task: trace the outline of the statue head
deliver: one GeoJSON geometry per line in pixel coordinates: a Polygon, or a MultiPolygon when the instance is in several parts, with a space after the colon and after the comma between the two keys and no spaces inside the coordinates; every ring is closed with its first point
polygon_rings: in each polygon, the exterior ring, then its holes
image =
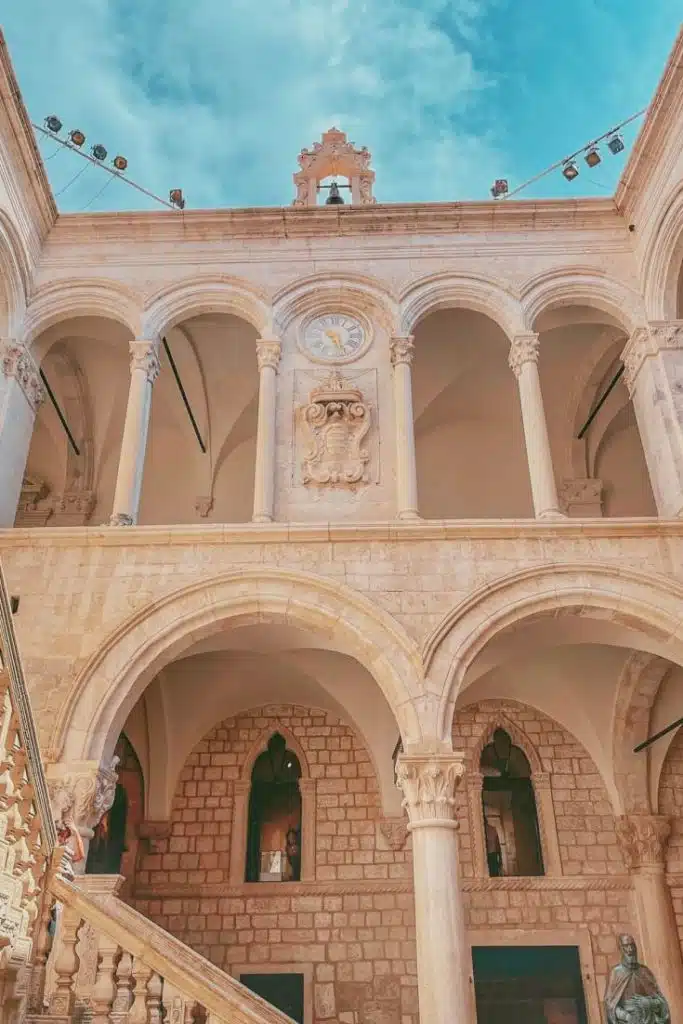
{"type": "Polygon", "coordinates": [[[618,939],[618,943],[621,954],[621,960],[623,965],[627,967],[634,967],[638,964],[637,951],[637,947],[634,938],[628,934],[621,934],[618,939]]]}

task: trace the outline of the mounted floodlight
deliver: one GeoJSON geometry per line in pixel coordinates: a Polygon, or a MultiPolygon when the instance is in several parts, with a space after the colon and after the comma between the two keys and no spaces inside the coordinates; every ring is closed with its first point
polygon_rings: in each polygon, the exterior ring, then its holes
{"type": "Polygon", "coordinates": [[[107,156],[107,150],[103,145],[99,144],[95,144],[91,149],[91,153],[94,158],[99,161],[104,161],[107,156]]]}
{"type": "Polygon", "coordinates": [[[580,174],[576,163],[572,160],[567,160],[563,165],[562,172],[567,181],[572,181],[580,174]]]}
{"type": "Polygon", "coordinates": [[[185,209],[185,201],[183,197],[183,193],[181,189],[172,189],[169,193],[169,202],[175,207],[181,210],[185,209]]]}
{"type": "Polygon", "coordinates": [[[112,163],[114,167],[117,171],[121,172],[125,171],[128,165],[128,162],[126,158],[120,155],[118,155],[113,159],[112,163]]]}
{"type": "Polygon", "coordinates": [[[601,160],[600,154],[596,146],[592,146],[586,151],[584,159],[587,165],[591,168],[595,167],[600,164],[601,160]]]}
{"type": "Polygon", "coordinates": [[[69,134],[69,138],[72,144],[78,147],[82,147],[85,142],[86,138],[83,132],[79,130],[72,130],[69,134]]]}
{"type": "Polygon", "coordinates": [[[617,133],[615,133],[609,137],[607,141],[607,145],[610,151],[614,156],[624,151],[625,147],[622,137],[617,133]]]}
{"type": "Polygon", "coordinates": [[[505,179],[496,179],[490,190],[492,196],[495,199],[508,193],[509,189],[508,181],[505,179]]]}
{"type": "Polygon", "coordinates": [[[55,115],[51,115],[45,118],[44,123],[46,127],[51,133],[56,134],[60,132],[63,126],[61,120],[55,115]]]}

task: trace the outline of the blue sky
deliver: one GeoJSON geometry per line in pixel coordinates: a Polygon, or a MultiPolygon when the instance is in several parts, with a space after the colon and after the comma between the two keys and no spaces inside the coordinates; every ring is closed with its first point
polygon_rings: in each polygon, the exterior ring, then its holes
{"type": "MultiPolygon", "coordinates": [[[[172,186],[183,187],[189,207],[289,205],[297,153],[334,123],[372,151],[379,202],[446,201],[487,198],[492,179],[502,175],[516,186],[649,102],[680,25],[680,0],[450,0],[123,0],[18,0],[4,5],[2,24],[30,116],[38,122],[54,111],[66,124],[128,157],[130,176],[164,197],[172,186]]],[[[116,180],[94,199],[107,180],[102,171],[88,169],[56,199],[62,211],[145,209],[153,204],[116,180]]],[[[608,156],[570,186],[558,172],[523,193],[526,198],[611,193],[625,160],[608,156]]],[[[85,161],[40,140],[55,193],[62,191],[85,161]]]]}

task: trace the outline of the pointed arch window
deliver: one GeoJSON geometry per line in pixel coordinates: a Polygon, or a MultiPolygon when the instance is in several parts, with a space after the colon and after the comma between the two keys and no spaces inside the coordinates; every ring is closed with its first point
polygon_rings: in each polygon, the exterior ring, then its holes
{"type": "Polygon", "coordinates": [[[285,738],[277,731],[269,740],[266,748],[256,759],[252,772],[248,816],[246,863],[246,881],[299,881],[301,876],[302,822],[301,768],[297,755],[287,748],[285,738]]]}
{"type": "Polygon", "coordinates": [[[491,742],[483,749],[480,761],[480,770],[483,777],[482,794],[483,819],[489,875],[493,877],[512,876],[536,876],[544,874],[544,868],[539,823],[529,761],[522,749],[514,744],[506,730],[499,728],[494,733],[491,742]]]}

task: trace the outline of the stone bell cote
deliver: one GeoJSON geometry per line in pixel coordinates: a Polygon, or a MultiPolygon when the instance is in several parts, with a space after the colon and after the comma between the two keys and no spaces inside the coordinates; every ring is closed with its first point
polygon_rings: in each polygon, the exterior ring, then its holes
{"type": "Polygon", "coordinates": [[[364,205],[376,203],[372,193],[375,175],[370,168],[371,155],[365,146],[359,149],[348,141],[345,133],[333,127],[322,135],[321,141],[314,143],[311,148],[302,150],[298,158],[300,169],[293,176],[297,196],[293,202],[293,206],[316,206],[320,201],[329,205],[339,205],[348,202],[348,198],[343,198],[338,189],[345,188],[352,205],[364,205]],[[320,185],[327,178],[333,178],[331,185],[320,185]],[[343,185],[337,179],[346,179],[343,185]]]}

